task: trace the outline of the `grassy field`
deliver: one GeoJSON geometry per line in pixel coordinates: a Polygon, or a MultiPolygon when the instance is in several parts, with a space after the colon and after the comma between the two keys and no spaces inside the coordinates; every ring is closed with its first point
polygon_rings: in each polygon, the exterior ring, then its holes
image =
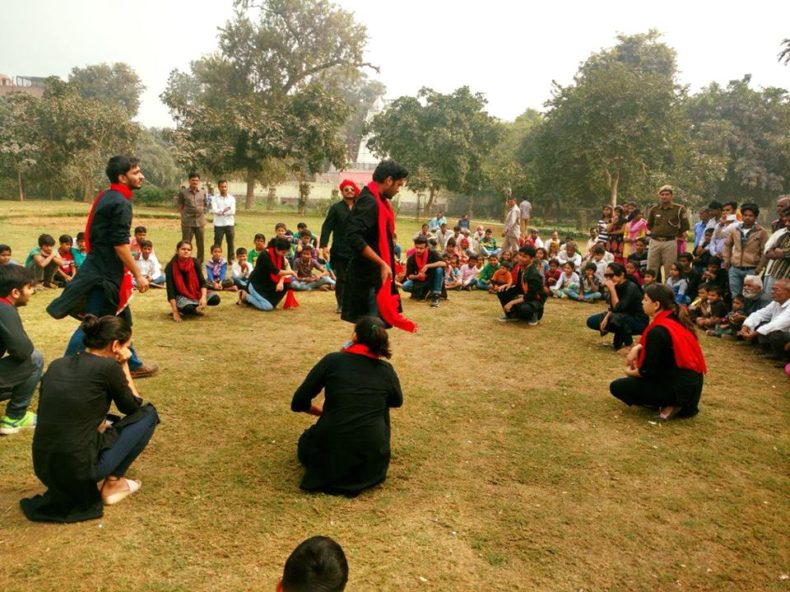
{"type": "MultiPolygon", "coordinates": [[[[393,413],[393,457],[386,483],[354,499],[304,494],[297,488],[302,473],[295,454],[297,438],[312,419],[289,411],[291,394],[313,364],[348,338],[352,327],[337,318],[331,293],[300,294],[298,309],[265,313],[235,306],[232,294],[202,319],[173,324],[163,291],[151,291],[133,299],[137,347],[144,360],[160,363],[160,375],[137,383],[143,395],[157,406],[163,421],[152,442],[129,474],[145,484],[141,492],[105,512],[103,520],[65,526],[29,523],[20,512],[17,500],[43,490],[32,471],[30,432],[0,439],[0,581],[4,590],[201,591],[273,590],[287,556],[298,542],[314,534],[330,535],[343,545],[350,563],[349,591],[584,590],[789,590],[788,497],[788,380],[745,347],[702,337],[710,369],[697,418],[656,426],[649,411],[625,407],[608,394],[608,381],[621,375],[622,360],[582,323],[599,306],[550,301],[542,325],[499,324],[496,299],[484,293],[453,294],[437,309],[406,299],[406,312],[422,326],[417,335],[393,331],[394,363],[403,385],[405,404],[393,413]]],[[[75,233],[83,226],[87,205],[0,202],[0,243],[10,243],[21,261],[39,233],[75,233]]],[[[56,292],[46,289],[21,311],[29,335],[50,361],[60,356],[76,322],[51,320],[43,311],[56,292]]],[[[167,211],[139,210],[160,259],[167,260],[178,238],[178,220],[167,211]]],[[[269,236],[280,219],[295,227],[295,216],[244,214],[238,217],[239,244],[250,247],[256,230],[269,236]]],[[[413,222],[399,221],[401,237],[417,230],[413,222]]],[[[317,231],[321,220],[305,219],[317,231]]]]}

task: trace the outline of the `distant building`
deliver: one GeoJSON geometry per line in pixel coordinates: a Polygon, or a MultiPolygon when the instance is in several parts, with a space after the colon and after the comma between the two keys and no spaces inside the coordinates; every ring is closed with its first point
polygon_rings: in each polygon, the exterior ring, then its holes
{"type": "Polygon", "coordinates": [[[4,74],[0,74],[0,96],[7,95],[16,92],[22,92],[33,96],[39,98],[44,94],[46,77],[22,76],[16,76],[13,78],[4,74]]]}

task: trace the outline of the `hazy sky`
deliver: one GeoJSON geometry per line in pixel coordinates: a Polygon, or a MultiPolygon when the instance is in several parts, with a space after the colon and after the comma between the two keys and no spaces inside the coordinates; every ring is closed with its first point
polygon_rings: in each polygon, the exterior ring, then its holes
{"type": "MultiPolygon", "coordinates": [[[[790,37],[790,2],[777,0],[730,1],[672,0],[650,3],[618,0],[537,2],[493,0],[484,2],[413,0],[378,2],[374,0],[340,0],[336,3],[356,14],[356,18],[368,27],[367,59],[381,68],[380,75],[370,72],[388,87],[388,99],[415,92],[424,85],[445,93],[465,84],[486,95],[492,115],[511,120],[530,107],[540,109],[550,95],[552,79],[566,85],[589,53],[614,44],[616,33],[639,33],[654,27],[663,33],[665,41],[677,50],[681,81],[696,89],[714,80],[723,84],[751,72],[754,85],[790,87],[790,66],[779,65],[776,59],[782,38],[790,37]]],[[[172,68],[187,69],[190,61],[215,49],[217,28],[232,16],[232,0],[136,0],[127,4],[97,0],[1,0],[0,72],[10,75],[67,76],[72,67],[105,62],[125,61],[137,71],[147,88],[138,119],[146,125],[172,126],[166,107],[158,100],[172,68]]]]}

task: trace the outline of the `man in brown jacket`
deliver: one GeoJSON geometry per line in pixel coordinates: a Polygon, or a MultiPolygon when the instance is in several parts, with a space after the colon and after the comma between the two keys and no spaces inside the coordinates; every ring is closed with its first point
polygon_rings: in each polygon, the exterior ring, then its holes
{"type": "Polygon", "coordinates": [[[206,194],[199,188],[200,176],[196,171],[189,174],[189,187],[181,190],[178,195],[178,205],[181,216],[182,240],[191,242],[194,235],[197,248],[197,259],[203,264],[204,258],[204,230],[206,223],[204,212],[205,212],[206,194]]]}
{"type": "Polygon", "coordinates": [[[728,270],[731,295],[735,296],[742,293],[744,280],[747,275],[759,275],[761,271],[760,260],[769,236],[768,232],[756,222],[759,212],[758,205],[751,203],[746,203],[741,206],[742,221],[736,224],[725,240],[723,252],[723,268],[728,270]]]}

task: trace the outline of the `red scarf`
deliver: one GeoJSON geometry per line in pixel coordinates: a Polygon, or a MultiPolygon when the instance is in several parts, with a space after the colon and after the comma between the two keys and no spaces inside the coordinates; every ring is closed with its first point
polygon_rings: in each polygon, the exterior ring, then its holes
{"type": "MultiPolygon", "coordinates": [[[[132,295],[133,283],[133,277],[130,271],[126,269],[121,280],[118,296],[118,305],[115,313],[118,314],[128,305],[132,295]]],[[[96,208],[99,202],[106,192],[102,191],[96,196],[90,210],[86,225],[84,238],[86,255],[90,252],[90,232],[96,208]]],[[[130,200],[132,197],[132,191],[128,186],[116,183],[112,183],[109,190],[120,193],[125,199],[130,200]]]]}
{"type": "Polygon", "coordinates": [[[671,318],[672,313],[671,309],[659,312],[654,319],[643,332],[640,341],[641,348],[637,364],[641,367],[646,354],[647,336],[651,329],[657,326],[664,327],[670,334],[676,365],[680,368],[687,369],[704,374],[708,371],[701,348],[697,339],[675,319],[671,318]]]}
{"type": "Polygon", "coordinates": [[[421,280],[425,280],[427,274],[423,274],[421,270],[427,264],[428,256],[428,250],[427,245],[421,254],[415,251],[414,256],[415,263],[417,268],[417,274],[421,280]]]}
{"type": "MultiPolygon", "coordinates": [[[[393,294],[392,277],[383,282],[376,296],[376,301],[380,316],[387,324],[409,332],[416,332],[417,324],[401,314],[400,297],[396,290],[393,294]]],[[[389,200],[380,196],[376,182],[372,180],[367,186],[379,204],[378,211],[379,256],[388,266],[392,260],[388,238],[388,233],[394,234],[395,224],[395,218],[389,200]]]]}
{"type": "Polygon", "coordinates": [[[13,306],[13,304],[5,297],[0,297],[0,303],[7,304],[5,305],[13,306]]]}
{"type": "Polygon", "coordinates": [[[288,309],[298,307],[299,304],[289,285],[293,279],[289,276],[280,278],[279,271],[280,270],[284,269],[284,256],[280,255],[274,247],[275,246],[270,246],[267,250],[270,258],[274,266],[278,271],[270,275],[272,281],[276,284],[282,279],[284,284],[284,288],[287,292],[283,306],[284,309],[288,309]]]}
{"type": "Polygon", "coordinates": [[[179,294],[193,300],[200,300],[202,296],[201,288],[195,267],[195,261],[192,257],[184,259],[177,257],[174,263],[173,277],[176,289],[179,294]],[[186,283],[184,278],[186,274],[186,283]]]}
{"type": "Polygon", "coordinates": [[[343,348],[343,352],[359,355],[365,356],[370,358],[378,360],[379,356],[372,353],[366,345],[359,343],[354,343],[347,347],[343,348]]]}

